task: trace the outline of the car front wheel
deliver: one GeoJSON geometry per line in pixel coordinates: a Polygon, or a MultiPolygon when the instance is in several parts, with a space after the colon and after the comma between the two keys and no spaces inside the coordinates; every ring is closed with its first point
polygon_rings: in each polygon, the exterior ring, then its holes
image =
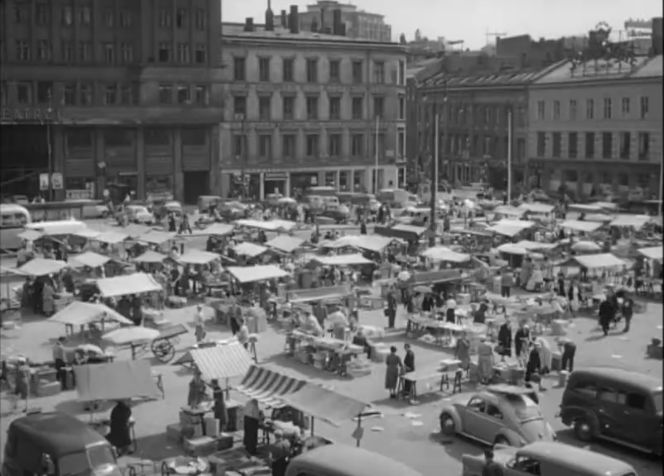
{"type": "Polygon", "coordinates": [[[574,426],[574,431],[575,435],[580,441],[587,442],[591,440],[593,436],[593,428],[591,423],[587,417],[581,417],[575,421],[574,426]]]}
{"type": "Polygon", "coordinates": [[[440,416],[440,421],[441,433],[445,435],[452,435],[456,433],[455,425],[454,420],[451,415],[443,412],[440,416]]]}

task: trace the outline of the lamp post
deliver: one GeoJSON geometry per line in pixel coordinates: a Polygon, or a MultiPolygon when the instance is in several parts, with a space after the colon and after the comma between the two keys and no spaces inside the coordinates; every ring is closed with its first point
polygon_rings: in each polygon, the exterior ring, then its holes
{"type": "Polygon", "coordinates": [[[241,199],[244,200],[246,196],[245,175],[245,164],[247,157],[247,151],[246,151],[248,143],[245,130],[245,115],[240,113],[236,113],[234,117],[236,122],[240,121],[241,125],[241,146],[240,155],[236,156],[236,160],[240,160],[241,174],[241,199]]]}
{"type": "MultiPolygon", "coordinates": [[[[444,119],[447,112],[447,102],[448,98],[447,87],[447,80],[444,81],[444,93],[441,114],[436,109],[434,113],[434,156],[431,164],[432,168],[431,172],[432,176],[431,184],[430,223],[430,227],[429,246],[435,246],[436,232],[437,200],[438,179],[439,143],[440,139],[439,128],[439,118],[442,113],[444,119]]],[[[443,157],[446,149],[448,131],[448,121],[445,120],[444,128],[443,157]]]]}
{"type": "Polygon", "coordinates": [[[53,201],[53,185],[52,181],[53,171],[52,143],[51,130],[51,120],[50,118],[53,110],[52,105],[52,93],[49,88],[48,95],[48,104],[46,122],[46,130],[48,165],[48,201],[53,201]]]}

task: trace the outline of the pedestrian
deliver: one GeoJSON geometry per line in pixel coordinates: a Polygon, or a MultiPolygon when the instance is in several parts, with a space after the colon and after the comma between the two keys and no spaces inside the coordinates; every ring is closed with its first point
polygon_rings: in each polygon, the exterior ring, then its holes
{"type": "Polygon", "coordinates": [[[565,287],[565,281],[564,274],[560,271],[557,276],[557,292],[558,296],[564,297],[566,296],[565,287]]]}
{"type": "Polygon", "coordinates": [[[400,358],[396,353],[398,349],[394,346],[390,346],[390,353],[386,358],[385,390],[387,389],[392,399],[396,398],[396,390],[400,372],[404,368],[400,358]]]}
{"type": "Polygon", "coordinates": [[[452,295],[450,297],[446,302],[446,308],[447,306],[446,314],[446,322],[456,324],[456,308],[457,304],[452,295]]]}
{"type": "Polygon", "coordinates": [[[512,270],[509,268],[505,268],[501,275],[501,297],[509,298],[511,294],[511,289],[514,284],[514,280],[512,270]]]}
{"type": "Polygon", "coordinates": [[[202,306],[201,304],[198,304],[194,318],[194,322],[196,342],[199,343],[203,341],[206,337],[206,333],[204,321],[204,316],[202,306]]]}
{"type": "Polygon", "coordinates": [[[239,329],[236,335],[237,340],[242,344],[245,349],[248,349],[249,337],[249,332],[248,327],[244,318],[239,321],[239,329]]]}
{"type": "Polygon", "coordinates": [[[497,353],[501,356],[501,360],[504,361],[506,357],[511,357],[512,341],[512,336],[511,325],[510,321],[507,317],[505,321],[501,326],[498,333],[498,346],[497,353]]]}
{"type": "Polygon", "coordinates": [[[137,295],[133,295],[131,298],[131,318],[135,326],[139,326],[142,324],[143,318],[142,305],[142,301],[141,297],[137,295]]]}
{"type": "Polygon", "coordinates": [[[31,374],[30,368],[26,357],[22,357],[22,356],[17,359],[15,374],[15,386],[14,393],[15,397],[13,410],[18,409],[18,399],[25,399],[25,407],[24,412],[27,413],[29,402],[31,374]]]}
{"type": "Polygon", "coordinates": [[[562,351],[561,362],[561,370],[566,370],[573,373],[574,364],[574,360],[576,349],[576,345],[573,341],[568,338],[561,338],[558,342],[559,347],[562,351]]]}
{"type": "Polygon", "coordinates": [[[244,417],[244,434],[243,443],[248,453],[253,456],[257,454],[258,432],[263,413],[260,411],[257,399],[253,398],[245,405],[243,413],[244,417]]]}
{"type": "Polygon", "coordinates": [[[611,324],[614,318],[615,314],[615,310],[613,306],[607,296],[600,304],[599,309],[599,323],[603,332],[604,336],[607,336],[611,324]]]}
{"type": "Polygon", "coordinates": [[[177,231],[176,227],[176,223],[175,216],[173,212],[168,213],[168,231],[171,232],[175,232],[177,231]]]}
{"type": "Polygon", "coordinates": [[[291,449],[289,441],[284,438],[282,430],[277,429],[274,433],[275,441],[270,447],[268,451],[268,459],[272,472],[272,476],[284,476],[289,462],[291,449]]]}
{"type": "Polygon", "coordinates": [[[64,391],[66,388],[66,371],[63,369],[66,367],[65,356],[64,344],[67,338],[63,337],[59,337],[54,346],[52,354],[55,366],[56,373],[56,377],[57,381],[61,383],[61,387],[64,391]]]}
{"type": "Polygon", "coordinates": [[[489,383],[493,377],[493,373],[494,359],[493,350],[486,340],[486,337],[482,336],[477,350],[478,356],[478,371],[480,383],[485,384],[489,383]]]}
{"type": "Polygon", "coordinates": [[[360,234],[362,235],[366,235],[367,233],[367,228],[366,221],[364,220],[362,220],[360,226],[360,234]]]}
{"type": "Polygon", "coordinates": [[[494,461],[494,452],[492,448],[489,448],[484,450],[485,462],[482,472],[482,476],[503,476],[503,471],[500,465],[494,461]]]}
{"type": "Polygon", "coordinates": [[[525,349],[527,352],[527,346],[530,339],[530,333],[529,326],[522,324],[516,332],[514,336],[515,356],[520,359],[525,349]]]}
{"type": "MultiPolygon", "coordinates": [[[[227,408],[225,403],[224,396],[224,390],[220,387],[218,379],[211,379],[211,386],[213,394],[213,399],[214,403],[213,410],[214,417],[219,423],[219,430],[223,431],[225,427],[228,420],[227,408]]],[[[216,434],[211,436],[217,436],[216,434]]]]}
{"type": "Polygon", "coordinates": [[[200,404],[205,400],[206,396],[206,386],[202,378],[202,374],[197,368],[189,384],[187,404],[191,409],[197,409],[200,404]]]}
{"type": "MultiPolygon", "coordinates": [[[[404,346],[405,354],[403,361],[404,368],[403,372],[406,373],[410,372],[415,371],[415,355],[411,347],[407,342],[404,346]]],[[[405,395],[409,396],[411,393],[411,387],[412,385],[410,381],[404,381],[404,386],[403,391],[405,395]]]]}
{"type": "Polygon", "coordinates": [[[131,434],[131,426],[130,422],[132,413],[127,401],[123,400],[119,400],[113,409],[110,416],[110,432],[106,438],[118,451],[118,455],[122,455],[131,453],[130,447],[132,443],[131,434]]]}
{"type": "Polygon", "coordinates": [[[385,310],[385,314],[388,319],[388,329],[394,329],[395,325],[395,321],[397,308],[397,301],[395,296],[393,290],[389,290],[387,297],[387,307],[385,310]]]}
{"type": "Polygon", "coordinates": [[[529,346],[530,350],[526,366],[525,381],[528,382],[536,382],[539,386],[539,390],[542,391],[543,387],[541,382],[542,364],[540,356],[540,353],[538,348],[541,344],[533,342],[529,346]]]}
{"type": "Polygon", "coordinates": [[[634,303],[633,299],[627,294],[624,294],[623,301],[621,307],[621,312],[623,317],[625,321],[625,326],[622,332],[626,333],[630,330],[630,326],[633,315],[633,311],[634,303]]]}
{"type": "Polygon", "coordinates": [[[470,364],[470,341],[468,338],[467,334],[464,330],[460,336],[457,340],[455,350],[454,357],[461,362],[460,368],[466,371],[468,371],[470,364]]]}

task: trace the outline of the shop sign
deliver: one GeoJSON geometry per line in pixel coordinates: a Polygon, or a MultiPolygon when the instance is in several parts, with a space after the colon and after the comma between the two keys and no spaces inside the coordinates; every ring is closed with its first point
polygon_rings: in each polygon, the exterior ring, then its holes
{"type": "Polygon", "coordinates": [[[265,180],[287,180],[288,174],[284,172],[280,173],[266,173],[265,176],[265,180]]]}
{"type": "Polygon", "coordinates": [[[62,190],[63,188],[63,177],[62,173],[53,173],[51,176],[52,189],[57,190],[62,190]]]}
{"type": "Polygon", "coordinates": [[[33,107],[21,108],[12,108],[4,107],[0,109],[0,122],[43,122],[62,121],[63,119],[61,111],[48,108],[37,108],[33,107]]]}
{"type": "Polygon", "coordinates": [[[84,200],[92,198],[92,191],[89,189],[69,189],[65,191],[65,196],[67,200],[84,200]]]}
{"type": "Polygon", "coordinates": [[[39,180],[40,188],[41,192],[49,189],[49,174],[45,173],[43,173],[39,175],[39,180]]]}

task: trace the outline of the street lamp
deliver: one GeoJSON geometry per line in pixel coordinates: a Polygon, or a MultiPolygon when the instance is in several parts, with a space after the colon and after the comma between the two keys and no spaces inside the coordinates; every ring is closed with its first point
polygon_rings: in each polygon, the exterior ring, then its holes
{"type": "Polygon", "coordinates": [[[53,201],[53,186],[52,182],[53,170],[53,166],[51,130],[51,115],[53,110],[52,105],[52,92],[50,88],[48,91],[48,104],[46,122],[47,147],[48,163],[48,201],[53,201]]]}
{"type": "Polygon", "coordinates": [[[241,123],[241,151],[240,149],[241,156],[236,156],[236,160],[240,160],[241,174],[241,197],[244,201],[246,195],[245,186],[245,164],[247,157],[247,141],[245,129],[245,115],[241,113],[236,113],[234,116],[235,121],[241,123]]]}

